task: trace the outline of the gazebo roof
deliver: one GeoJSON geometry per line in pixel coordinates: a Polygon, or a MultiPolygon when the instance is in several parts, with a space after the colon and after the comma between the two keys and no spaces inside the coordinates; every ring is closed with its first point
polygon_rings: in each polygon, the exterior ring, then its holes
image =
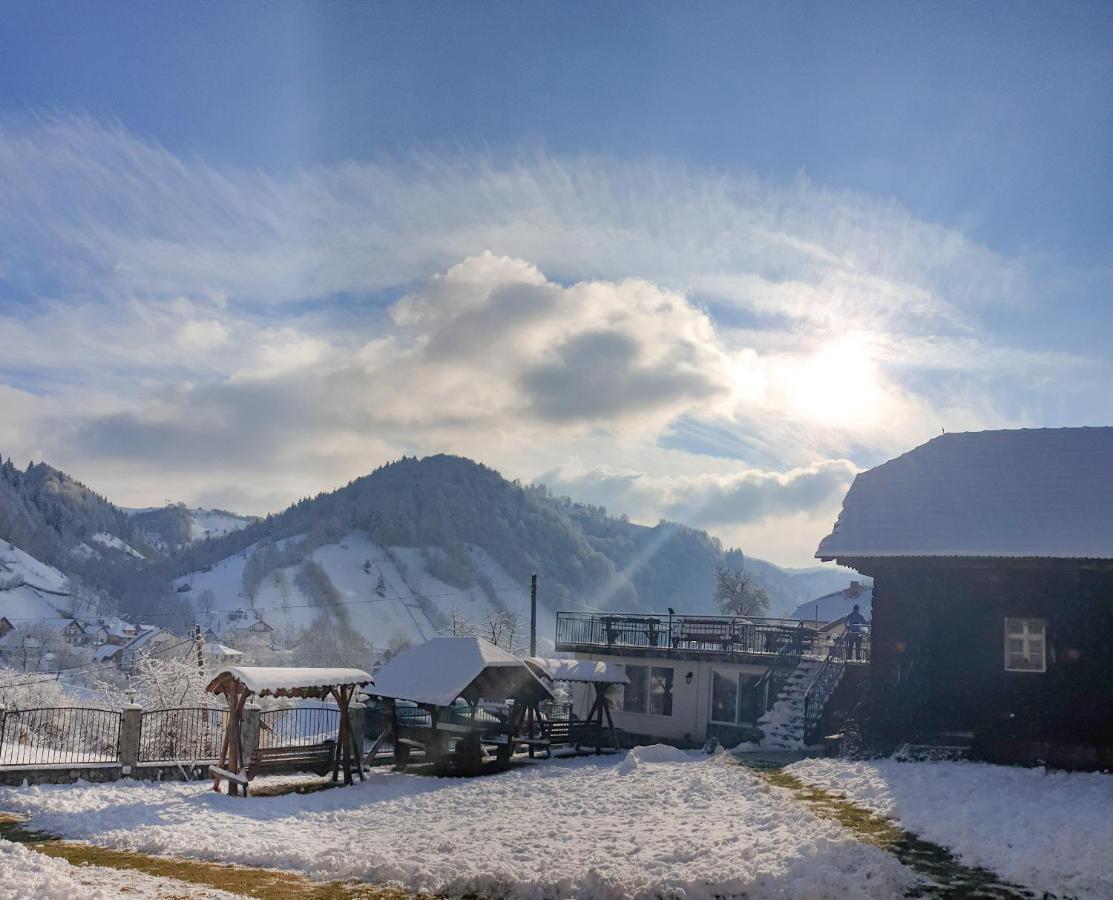
{"type": "Polygon", "coordinates": [[[237,683],[258,696],[324,697],[331,688],[341,686],[358,686],[373,683],[374,679],[365,671],[353,668],[260,667],[256,666],[234,666],[223,670],[215,676],[208,686],[206,691],[221,694],[230,683],[237,683]]]}
{"type": "Polygon", "coordinates": [[[402,699],[433,706],[449,706],[459,697],[472,701],[481,699],[500,700],[512,698],[527,701],[533,701],[551,698],[551,693],[525,662],[494,645],[477,637],[436,637],[398,655],[377,672],[370,694],[391,699],[402,699]]]}
{"type": "Polygon", "coordinates": [[[622,665],[600,661],[534,657],[530,657],[526,661],[534,671],[545,676],[554,681],[560,681],[580,683],[628,684],[629,680],[622,665]]]}

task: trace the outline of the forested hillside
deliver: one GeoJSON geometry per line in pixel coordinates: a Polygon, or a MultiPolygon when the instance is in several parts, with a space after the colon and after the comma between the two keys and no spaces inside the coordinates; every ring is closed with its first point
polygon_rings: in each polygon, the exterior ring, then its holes
{"type": "MultiPolygon", "coordinates": [[[[308,596],[332,596],[316,566],[322,552],[360,533],[376,550],[403,558],[408,547],[419,553],[408,565],[415,577],[488,596],[495,605],[517,588],[491,588],[491,578],[509,579],[524,588],[532,571],[541,575],[541,600],[548,611],[578,608],[662,610],[670,606],[692,612],[714,613],[714,578],[718,566],[744,567],[769,593],[774,614],[842,585],[847,576],[835,570],[788,571],[725,547],[707,533],[670,522],[646,527],[610,515],[602,508],[552,496],[547,488],[507,481],[491,468],[464,458],[443,455],[393,462],[336,490],[297,502],[282,512],[257,521],[221,511],[188,510],[178,506],[127,513],[64,474],[42,463],[20,470],[9,461],[0,466],[0,537],[98,590],[121,614],[191,621],[197,612],[182,593],[192,573],[203,573],[237,558],[235,590],[220,605],[251,604],[265,580],[302,579],[297,588],[308,596]]],[[[421,621],[437,628],[447,613],[406,588],[406,601],[424,605],[421,621]]],[[[226,578],[222,590],[233,590],[226,578]]]]}

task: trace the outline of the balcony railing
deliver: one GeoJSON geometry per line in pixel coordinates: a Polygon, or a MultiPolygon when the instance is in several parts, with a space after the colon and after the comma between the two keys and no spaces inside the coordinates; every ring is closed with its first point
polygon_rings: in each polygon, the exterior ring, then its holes
{"type": "Polygon", "coordinates": [[[557,651],[606,650],[625,648],[661,649],[666,651],[697,650],[745,654],[775,655],[787,650],[798,655],[811,653],[817,641],[816,631],[798,620],[753,617],[705,616],[684,615],[558,612],[556,619],[556,647],[557,651]]]}

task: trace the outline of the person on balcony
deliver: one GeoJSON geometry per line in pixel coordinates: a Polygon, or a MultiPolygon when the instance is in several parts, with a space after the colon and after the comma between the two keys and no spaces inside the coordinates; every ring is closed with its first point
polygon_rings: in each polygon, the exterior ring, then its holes
{"type": "Polygon", "coordinates": [[[852,610],[846,617],[846,628],[848,635],[848,659],[860,660],[864,630],[866,623],[866,619],[861,613],[858,604],[854,604],[852,610]]]}

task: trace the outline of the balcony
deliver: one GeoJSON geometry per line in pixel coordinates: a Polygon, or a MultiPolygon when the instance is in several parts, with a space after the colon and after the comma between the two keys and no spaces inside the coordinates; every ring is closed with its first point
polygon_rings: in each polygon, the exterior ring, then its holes
{"type": "MultiPolygon", "coordinates": [[[[799,620],[756,617],[706,616],[689,615],[558,612],[556,618],[556,651],[623,654],[627,650],[651,655],[695,652],[766,657],[784,653],[825,658],[830,647],[845,630],[840,620],[819,630],[799,620]]],[[[856,642],[857,661],[869,660],[869,633],[866,627],[856,642]]]]}

